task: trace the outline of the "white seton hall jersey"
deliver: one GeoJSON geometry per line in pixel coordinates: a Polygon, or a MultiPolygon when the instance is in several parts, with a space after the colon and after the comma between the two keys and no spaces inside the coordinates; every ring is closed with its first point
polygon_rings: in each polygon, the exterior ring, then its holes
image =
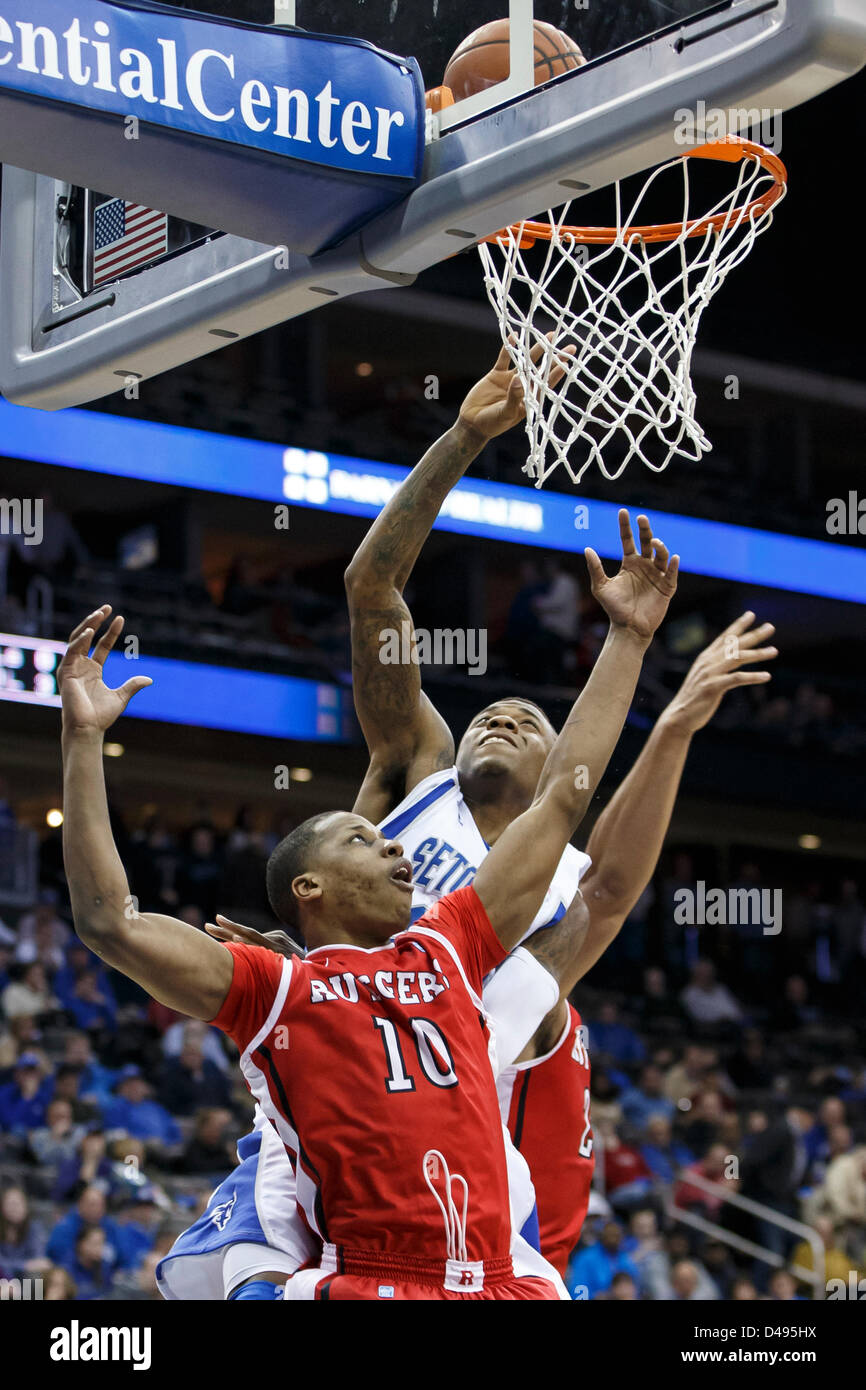
{"type": "MultiPolygon", "coordinates": [[[[416,921],[437,902],[440,897],[470,883],[490,848],[485,842],[463,797],[456,767],[432,774],[418,784],[378,827],[386,837],[400,842],[413,867],[412,922],[416,921]]],[[[566,912],[591,861],[589,856],[567,845],[539,912],[527,928],[523,939],[540,929],[555,924],[566,912]]]]}

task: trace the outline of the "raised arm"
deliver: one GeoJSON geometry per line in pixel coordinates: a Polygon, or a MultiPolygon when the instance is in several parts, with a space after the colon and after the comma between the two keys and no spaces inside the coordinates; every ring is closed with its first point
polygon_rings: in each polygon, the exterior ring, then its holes
{"type": "Polygon", "coordinates": [[[658,719],[637,761],[595,824],[586,849],[593,862],[581,887],[589,913],[589,929],[577,955],[563,973],[566,994],[600,957],[618,933],[654,873],[670,821],[683,770],[693,736],[711,720],[728,690],[769,682],[770,672],[741,669],[776,658],[777,647],[764,645],[775,632],[770,622],[754,627],[755,615],[747,611],[727,627],[695,660],[677,693],[658,719]]]}
{"type": "Polygon", "coordinates": [[[217,1014],[229,990],[234,969],[231,954],[205,934],[171,917],[138,912],[111,832],[105,787],[103,745],[104,735],[136,693],[152,683],[146,676],[133,677],[115,691],[104,685],[103,664],[123,628],[123,619],[117,616],[88,656],[95,634],[112,610],[107,605],[95,611],[73,632],[58,673],[63,713],[62,741],[64,785],[63,852],[75,927],[80,940],[104,961],[138,983],[155,999],[188,1016],[208,1021],[217,1014]]]}
{"type": "Polygon", "coordinates": [[[454,426],[430,448],[374,522],[346,571],[345,579],[351,626],[354,703],[372,760],[354,808],[373,822],[380,821],[411,788],[432,772],[451,764],[455,745],[449,729],[422,690],[419,666],[414,661],[386,664],[382,660],[383,632],[409,633],[414,645],[414,628],[402,591],[447,496],[488,441],[517,424],[526,415],[521,383],[510,365],[508,354],[503,348],[493,368],[467,395],[454,426]]]}
{"type": "Polygon", "coordinates": [[[504,947],[511,950],[537,912],[563,851],[583,817],[617,743],[634,694],[644,655],[676,589],[678,557],[669,558],[665,544],[653,537],[647,517],[639,516],[640,554],[635,547],[627,511],[619,512],[624,562],[613,579],[607,578],[595,551],[586,552],[593,593],[612,619],[608,638],[582,694],[574,706],[544,766],[534,803],[504,831],[479,869],[473,884],[504,947]]]}

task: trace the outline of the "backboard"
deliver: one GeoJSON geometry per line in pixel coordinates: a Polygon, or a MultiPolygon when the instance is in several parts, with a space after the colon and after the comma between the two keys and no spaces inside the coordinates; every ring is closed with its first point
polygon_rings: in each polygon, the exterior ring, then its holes
{"type": "Polygon", "coordinates": [[[170,217],[156,257],[96,283],[91,262],[93,216],[117,191],[88,192],[57,178],[4,166],[0,258],[0,390],[12,401],[54,409],[98,398],[337,298],[371,289],[409,284],[420,271],[462,251],[507,224],[609,184],[682,152],[679,112],[694,111],[692,142],[701,143],[706,112],[723,112],[731,132],[800,104],[858,70],[866,60],[866,4],[861,0],[625,0],[611,6],[575,0],[317,0],[208,0],[166,8],[141,0],[114,0],[121,8],[158,10],[167,17],[197,10],[258,26],[278,23],[328,35],[349,35],[418,62],[426,89],[441,86],[449,58],[468,32],[507,14],[511,21],[510,69],[502,82],[429,116],[423,173],[408,195],[326,250],[311,255],[170,217]],[[537,86],[531,37],[534,19],[553,25],[579,43],[588,63],[537,86]]]}

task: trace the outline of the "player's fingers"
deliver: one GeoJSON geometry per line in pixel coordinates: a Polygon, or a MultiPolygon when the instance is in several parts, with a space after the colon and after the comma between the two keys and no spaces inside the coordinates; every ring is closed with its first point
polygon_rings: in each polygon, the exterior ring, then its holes
{"type": "Polygon", "coordinates": [[[548,354],[555,337],[555,332],[551,329],[530,351],[530,357],[533,363],[537,364],[544,355],[548,354]]]}
{"type": "Polygon", "coordinates": [[[138,676],[128,679],[116,692],[123,700],[125,705],[129,703],[133,696],[143,689],[153,684],[152,678],[144,676],[138,676]]]}
{"type": "Polygon", "coordinates": [[[98,629],[111,611],[110,605],[103,605],[102,607],[92,612],[75,627],[69,636],[68,643],[71,646],[87,628],[92,632],[98,629]]]}
{"type": "Polygon", "coordinates": [[[669,553],[667,548],[661,540],[657,538],[653,538],[651,542],[652,546],[655,564],[662,572],[666,572],[669,562],[669,553]]]}
{"type": "Polygon", "coordinates": [[[742,635],[751,625],[755,619],[755,614],[751,610],[747,610],[736,618],[720,635],[720,641],[729,635],[742,635]]]}
{"type": "Polygon", "coordinates": [[[636,554],[636,549],[632,531],[629,513],[627,509],[623,508],[619,510],[618,516],[623,557],[636,554]]]}
{"type": "Polygon", "coordinates": [[[549,386],[554,387],[559,384],[565,375],[571,361],[574,357],[577,349],[575,345],[567,345],[557,351],[556,364],[552,369],[549,376],[549,386]]]}
{"type": "Polygon", "coordinates": [[[666,576],[669,582],[675,589],[678,577],[680,561],[680,556],[676,554],[671,557],[666,576]]]}
{"type": "Polygon", "coordinates": [[[752,650],[748,649],[742,650],[740,654],[732,659],[738,664],[750,664],[761,661],[772,660],[778,656],[778,649],[774,646],[752,650]]]}
{"type": "Polygon", "coordinates": [[[653,544],[652,530],[649,520],[645,515],[642,514],[637,517],[641,557],[649,559],[652,558],[652,542],[653,544]]]}
{"type": "Polygon", "coordinates": [[[593,592],[602,586],[607,582],[607,577],[600,559],[597,553],[592,548],[587,547],[584,552],[593,592]]]}
{"type": "Polygon", "coordinates": [[[768,622],[741,634],[739,640],[739,646],[746,649],[756,646],[759,643],[765,641],[775,633],[775,626],[768,622]]]}
{"type": "MultiPolygon", "coordinates": [[[[508,369],[511,365],[511,359],[508,345],[503,345],[497,357],[493,370],[500,371],[508,369]]],[[[508,344],[513,345],[516,341],[516,335],[510,334],[508,340],[508,344]]]]}
{"type": "Polygon", "coordinates": [[[723,688],[728,689],[732,687],[765,683],[772,679],[771,673],[764,671],[735,671],[723,678],[723,688]]]}
{"type": "Polygon", "coordinates": [[[221,941],[230,941],[242,944],[243,940],[239,934],[225,927],[211,923],[205,923],[205,929],[208,934],[221,941]]]}
{"type": "Polygon", "coordinates": [[[104,666],[107,656],[112,649],[123,628],[125,619],[118,614],[112,621],[108,628],[95,646],[92,657],[100,666],[104,666]]]}

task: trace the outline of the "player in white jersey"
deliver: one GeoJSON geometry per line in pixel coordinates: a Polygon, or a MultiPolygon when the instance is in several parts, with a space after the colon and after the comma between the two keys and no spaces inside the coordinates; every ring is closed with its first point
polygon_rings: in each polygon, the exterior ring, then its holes
{"type": "MultiPolygon", "coordinates": [[[[457,426],[433,446],[371,528],[346,575],[352,621],[354,693],[372,761],[354,809],[402,841],[413,866],[418,916],[440,895],[470,881],[482,857],[510,822],[530,805],[555,735],[547,717],[531,702],[514,698],[486,708],[470,723],[454,762],[452,735],[421,690],[417,664],[386,665],[380,660],[383,631],[402,631],[411,620],[401,592],[443,499],[487,439],[513,426],[523,415],[522,398],[503,353],[496,366],[469,394],[457,426]]],[[[546,1017],[560,1004],[562,970],[573,963],[585,930],[586,910],[574,892],[590,861],[570,846],[563,856],[542,910],[527,928],[528,935],[559,922],[557,932],[517,950],[500,969],[492,985],[497,1001],[493,1010],[501,1065],[514,1060],[546,1017]]],[[[646,517],[639,518],[640,553],[636,550],[627,513],[620,514],[624,561],[617,577],[608,580],[594,551],[586,552],[594,592],[616,627],[644,642],[660,622],[676,584],[677,561],[652,534],[646,517]],[[647,597],[653,610],[647,627],[647,597]]],[[[193,1230],[180,1240],[160,1269],[161,1289],[172,1297],[172,1274],[184,1257],[200,1253],[194,1240],[213,1232],[193,1230]],[[182,1244],[192,1234],[192,1248],[182,1244]]],[[[512,1190],[517,1228],[534,1197],[524,1164],[511,1150],[512,1190]]],[[[265,1250],[256,1272],[254,1251],[241,1272],[234,1249],[226,1257],[226,1290],[264,1270],[291,1272],[284,1262],[268,1265],[265,1250]]],[[[211,1201],[220,1211],[231,1198],[224,1183],[211,1201]]],[[[198,1226],[209,1221],[210,1206],[198,1226]]],[[[238,1245],[254,1243],[240,1235],[238,1245]]]]}

